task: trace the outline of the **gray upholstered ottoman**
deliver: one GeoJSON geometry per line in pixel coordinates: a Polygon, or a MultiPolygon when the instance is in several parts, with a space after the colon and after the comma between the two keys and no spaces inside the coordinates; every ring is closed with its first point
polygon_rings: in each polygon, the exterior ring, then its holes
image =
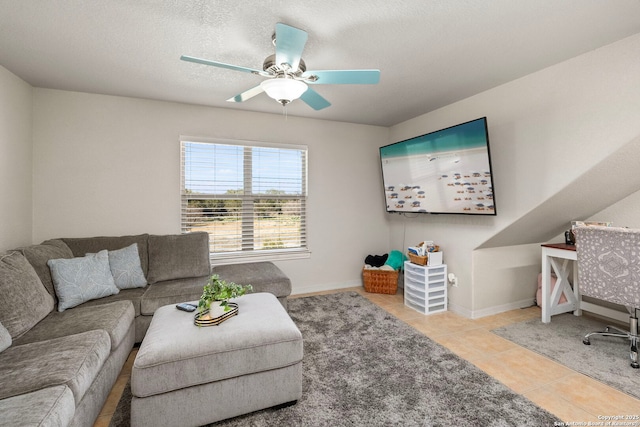
{"type": "Polygon", "coordinates": [[[198,327],[193,324],[194,314],[177,310],[174,305],[160,307],[156,312],[134,362],[131,377],[131,426],[199,426],[266,408],[298,400],[302,393],[302,368],[303,346],[301,333],[274,295],[267,293],[247,294],[236,300],[239,306],[239,313],[218,326],[198,327]]]}

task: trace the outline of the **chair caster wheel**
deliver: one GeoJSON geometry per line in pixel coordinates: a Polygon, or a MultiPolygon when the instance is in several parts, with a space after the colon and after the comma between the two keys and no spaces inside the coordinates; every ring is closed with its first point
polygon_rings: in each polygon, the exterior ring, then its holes
{"type": "Polygon", "coordinates": [[[640,369],[640,364],[637,363],[637,362],[633,362],[630,364],[632,368],[636,369],[640,369]]]}
{"type": "Polygon", "coordinates": [[[590,343],[589,339],[583,339],[583,344],[586,345],[590,345],[590,343]]]}

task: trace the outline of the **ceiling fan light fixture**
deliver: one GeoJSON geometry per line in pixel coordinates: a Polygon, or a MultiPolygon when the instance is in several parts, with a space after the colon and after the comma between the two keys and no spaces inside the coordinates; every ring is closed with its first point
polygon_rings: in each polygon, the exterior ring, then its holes
{"type": "Polygon", "coordinates": [[[299,98],[307,90],[307,86],[304,82],[290,78],[275,78],[263,81],[260,85],[264,91],[268,96],[282,104],[283,106],[294,100],[299,98]]]}

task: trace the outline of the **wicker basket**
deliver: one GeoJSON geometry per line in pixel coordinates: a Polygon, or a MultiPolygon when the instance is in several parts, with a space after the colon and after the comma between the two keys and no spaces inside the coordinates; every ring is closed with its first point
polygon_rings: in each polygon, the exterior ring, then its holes
{"type": "Polygon", "coordinates": [[[372,293],[393,294],[397,294],[399,271],[365,269],[363,271],[363,280],[365,291],[372,293]]]}
{"type": "Polygon", "coordinates": [[[414,254],[408,251],[408,255],[410,262],[419,265],[426,265],[428,260],[428,256],[419,256],[414,254]]]}
{"type": "MultiPolygon", "coordinates": [[[[410,252],[407,253],[407,254],[409,258],[410,262],[419,265],[427,265],[428,259],[428,255],[422,256],[417,255],[410,252]]],[[[438,252],[441,248],[437,245],[436,244],[434,252],[438,252]]]]}

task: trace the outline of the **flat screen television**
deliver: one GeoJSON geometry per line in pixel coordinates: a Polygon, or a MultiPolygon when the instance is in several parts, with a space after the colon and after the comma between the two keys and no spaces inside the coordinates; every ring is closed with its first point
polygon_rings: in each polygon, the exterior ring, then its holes
{"type": "Polygon", "coordinates": [[[380,152],[386,210],[390,213],[421,213],[446,214],[496,215],[486,116],[447,128],[381,147],[380,152]]]}

